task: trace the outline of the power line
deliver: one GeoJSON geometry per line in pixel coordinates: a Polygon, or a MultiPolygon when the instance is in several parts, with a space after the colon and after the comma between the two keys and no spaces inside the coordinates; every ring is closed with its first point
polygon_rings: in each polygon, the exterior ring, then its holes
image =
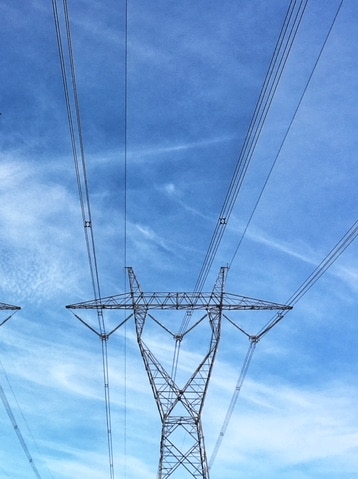
{"type": "MultiPolygon", "coordinates": [[[[308,0],[304,0],[300,1],[297,7],[297,0],[292,0],[289,6],[263,85],[262,89],[239,156],[225,200],[223,205],[203,263],[195,286],[195,291],[201,290],[207,278],[237,198],[264,124],[278,85],[289,55],[304,13],[308,0]]],[[[183,326],[185,329],[185,322],[183,326]]]]}
{"type": "Polygon", "coordinates": [[[229,266],[231,267],[240,247],[250,225],[259,203],[261,199],[269,180],[278,158],[282,150],[284,144],[290,131],[297,114],[308,88],[326,45],[339,13],[343,3],[343,0],[341,0],[335,15],[332,21],[321,48],[315,62],[304,88],[298,103],[287,128],[268,174],[266,178],[263,186],[257,199],[248,221],[238,243],[231,260],[229,266]]]}
{"type": "Polygon", "coordinates": [[[245,357],[243,365],[238,379],[235,388],[234,393],[231,399],[224,421],[219,433],[219,434],[209,461],[209,469],[211,468],[215,460],[223,439],[230,421],[233,412],[240,392],[250,364],[257,342],[257,341],[251,339],[247,353],[245,357]]]}
{"type": "MultiPolygon", "coordinates": [[[[53,6],[61,66],[63,83],[65,94],[66,106],[70,131],[74,162],[83,223],[85,233],[87,250],[91,275],[93,290],[96,298],[100,298],[101,294],[96,251],[94,237],[89,189],[82,126],[79,98],[72,44],[72,38],[67,0],[63,0],[64,17],[65,25],[66,41],[70,74],[67,73],[65,53],[62,44],[62,38],[61,29],[57,6],[57,0],[53,0],[53,6]]],[[[102,332],[106,332],[102,317],[99,325],[102,332]]]]}
{"type": "MultiPolygon", "coordinates": [[[[275,315],[256,336],[250,337],[250,344],[248,352],[246,356],[228,409],[211,457],[209,463],[209,467],[211,467],[216,457],[226,431],[241,390],[242,385],[251,361],[255,347],[258,341],[276,325],[281,321],[288,311],[283,311],[275,315]]],[[[358,226],[356,222],[308,278],[289,299],[286,303],[292,306],[301,298],[336,260],[356,237],[358,233],[358,226]]],[[[342,0],[339,5],[323,43],[311,72],[290,122],[265,182],[246,226],[230,262],[231,266],[249,226],[277,160],[306,92],[320,59],[343,3],[342,0]]]]}
{"type": "MultiPolygon", "coordinates": [[[[308,0],[301,0],[298,5],[296,0],[291,0],[279,35],[261,91],[241,150],[220,214],[195,286],[194,291],[201,291],[204,285],[213,263],[240,190],[250,162],[253,155],[270,107],[294,41],[304,13],[308,0]]],[[[180,350],[180,338],[188,326],[191,318],[191,312],[187,311],[181,324],[175,345],[172,368],[175,375],[175,366],[180,350]]]]}
{"type": "MultiPolygon", "coordinates": [[[[292,0],[287,11],[270,63],[244,142],[222,208],[194,289],[195,293],[202,290],[214,260],[234,206],[265,121],[294,40],[302,19],[308,0],[301,1],[296,9],[296,0],[292,0]]],[[[175,378],[181,344],[181,339],[190,322],[191,316],[191,311],[187,311],[183,319],[176,338],[172,363],[172,376],[175,378]]]]}
{"type": "Polygon", "coordinates": [[[125,23],[124,46],[124,56],[125,54],[124,63],[124,226],[124,291],[127,283],[126,280],[127,252],[127,184],[128,166],[127,162],[128,138],[128,0],[125,0],[125,23]]]}
{"type": "MultiPolygon", "coordinates": [[[[250,345],[238,378],[237,384],[233,394],[222,426],[215,444],[213,452],[209,462],[209,467],[211,467],[216,457],[227,429],[236,404],[257,343],[284,318],[290,309],[279,311],[255,336],[250,336],[244,331],[239,328],[241,332],[245,333],[250,338],[250,345]]],[[[309,276],[285,303],[292,307],[296,304],[335,262],[358,236],[358,219],[309,276]]]]}
{"type": "MultiPolygon", "coordinates": [[[[127,194],[128,174],[128,164],[127,160],[128,144],[128,0],[125,0],[125,10],[124,14],[125,20],[124,49],[124,131],[124,255],[123,260],[124,264],[123,277],[124,290],[125,292],[127,283],[126,278],[127,256],[127,208],[128,198],[127,194]]],[[[124,329],[124,346],[123,363],[124,371],[124,405],[123,446],[124,457],[123,472],[124,477],[127,478],[127,463],[126,459],[127,455],[127,326],[125,322],[124,329]]]]}
{"type": "Polygon", "coordinates": [[[4,390],[0,383],[0,396],[5,409],[8,416],[15,432],[19,442],[36,477],[39,479],[41,479],[41,476],[37,468],[31,455],[28,447],[21,431],[21,429],[16,420],[11,407],[4,390]]]}
{"type": "MultiPolygon", "coordinates": [[[[17,422],[5,392],[5,391],[0,383],[0,396],[5,409],[8,416],[22,448],[35,475],[38,479],[42,479],[39,472],[30,453],[29,449],[24,438],[20,427],[17,422]]],[[[0,310],[13,310],[14,312],[1,322],[0,325],[1,326],[10,319],[17,311],[21,309],[20,307],[11,305],[4,303],[0,303],[0,310]]],[[[0,361],[0,365],[4,372],[6,378],[9,384],[11,390],[17,403],[16,398],[10,384],[1,360],[0,361]]],[[[22,413],[22,415],[27,425],[27,423],[22,413]]],[[[20,408],[21,414],[22,412],[20,408]]]]}
{"type": "MultiPolygon", "coordinates": [[[[214,260],[240,190],[250,162],[260,135],[282,74],[303,16],[308,0],[301,0],[297,6],[297,0],[291,0],[279,35],[261,91],[252,117],[227,193],[198,277],[193,291],[201,291],[204,285],[214,260]]],[[[185,316],[180,327],[178,335],[183,334],[190,321],[190,310],[185,316]]],[[[179,343],[176,347],[180,347],[179,343]]]]}
{"type": "MultiPolygon", "coordinates": [[[[41,479],[40,474],[36,466],[33,458],[30,453],[30,451],[25,440],[20,427],[16,420],[16,419],[4,389],[0,382],[0,396],[3,404],[17,437],[21,447],[23,450],[34,473],[37,478],[41,479]]],[[[18,402],[7,375],[5,369],[1,360],[0,361],[0,366],[2,370],[15,401],[30,435],[39,452],[40,452],[36,442],[24,415],[18,402]]],[[[0,326],[4,325],[8,320],[10,320],[17,311],[21,310],[20,306],[16,306],[9,304],[0,302],[0,310],[5,311],[13,311],[13,313],[11,314],[0,323],[0,326]]],[[[50,477],[52,476],[48,470],[50,477]]]]}
{"type": "MultiPolygon", "coordinates": [[[[66,46],[67,58],[63,45],[60,18],[56,0],[52,0],[53,11],[60,61],[68,121],[79,196],[80,204],[85,235],[86,247],[93,291],[96,300],[100,300],[101,294],[97,257],[95,243],[91,210],[89,188],[86,164],[79,99],[74,58],[73,54],[69,12],[67,0],[62,0],[65,29],[66,46]],[[70,65],[68,74],[66,64],[70,65]]],[[[110,478],[114,479],[114,467],[112,434],[109,377],[107,341],[108,337],[106,330],[103,312],[98,309],[97,316],[101,342],[102,354],[103,382],[104,386],[106,421],[109,468],[110,478]]]]}
{"type": "MultiPolygon", "coordinates": [[[[23,420],[29,434],[36,448],[41,456],[41,452],[33,434],[28,423],[24,414],[17,398],[14,390],[13,389],[6,371],[1,359],[0,360],[0,368],[2,369],[4,377],[5,377],[8,387],[12,395],[14,400],[23,420]]],[[[52,478],[53,477],[47,466],[47,471],[48,475],[52,478]]],[[[10,406],[9,401],[6,399],[9,408],[11,409],[10,406]]],[[[5,391],[3,389],[3,393],[6,398],[6,396],[5,391]]],[[[12,414],[10,418],[11,419],[14,415],[12,414]]],[[[17,423],[17,428],[19,428],[19,426],[17,423]]],[[[22,446],[22,441],[21,444],[22,446]]],[[[32,461],[33,463],[33,458],[32,461]]]]}
{"type": "MultiPolygon", "coordinates": [[[[334,263],[343,253],[348,247],[358,236],[358,220],[357,220],[328,254],[314,270],[311,274],[291,296],[287,301],[287,304],[294,306],[312,287],[320,278],[334,263]]],[[[286,312],[283,312],[275,316],[258,332],[258,338],[260,339],[265,335],[285,317],[286,312]]]]}

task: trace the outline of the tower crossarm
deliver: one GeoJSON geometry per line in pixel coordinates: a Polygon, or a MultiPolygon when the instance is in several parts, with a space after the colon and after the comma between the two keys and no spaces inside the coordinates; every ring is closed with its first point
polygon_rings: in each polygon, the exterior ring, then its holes
{"type": "Polygon", "coordinates": [[[225,292],[221,293],[214,291],[209,293],[201,292],[148,292],[134,291],[129,293],[125,293],[70,305],[65,307],[69,309],[117,309],[132,310],[138,307],[144,307],[148,310],[206,310],[217,307],[227,311],[242,310],[291,310],[292,306],[267,301],[225,292]]]}
{"type": "Polygon", "coordinates": [[[16,306],[0,302],[0,310],[7,310],[16,311],[22,309],[18,306],[16,306]]]}
{"type": "Polygon", "coordinates": [[[12,313],[7,313],[9,314],[6,318],[1,321],[0,322],[0,326],[4,325],[8,320],[10,320],[17,311],[21,310],[22,309],[18,306],[16,306],[5,303],[0,302],[0,310],[5,311],[12,311],[12,313]]]}

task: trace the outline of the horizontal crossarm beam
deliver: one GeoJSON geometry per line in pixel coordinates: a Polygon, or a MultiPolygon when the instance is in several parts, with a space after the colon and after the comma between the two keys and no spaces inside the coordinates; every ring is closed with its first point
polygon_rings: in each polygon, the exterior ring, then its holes
{"type": "Polygon", "coordinates": [[[199,310],[215,308],[219,307],[223,310],[233,311],[234,310],[291,310],[291,306],[285,305],[224,292],[223,294],[213,291],[209,293],[201,292],[162,292],[138,293],[135,297],[130,293],[125,293],[117,295],[66,306],[69,309],[115,309],[134,310],[137,306],[149,310],[199,310]]]}
{"type": "Polygon", "coordinates": [[[12,310],[14,311],[22,309],[18,306],[10,305],[11,304],[1,303],[0,301],[0,310],[12,310]]]}

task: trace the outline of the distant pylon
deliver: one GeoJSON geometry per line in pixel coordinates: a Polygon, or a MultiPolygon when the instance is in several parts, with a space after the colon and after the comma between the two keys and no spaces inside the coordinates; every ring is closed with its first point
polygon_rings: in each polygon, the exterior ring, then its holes
{"type": "MultiPolygon", "coordinates": [[[[227,268],[222,268],[211,293],[194,292],[143,293],[132,268],[128,267],[130,292],[67,306],[70,309],[118,309],[131,310],[134,316],[138,344],[162,422],[158,479],[183,479],[192,477],[196,479],[209,479],[209,471],[205,447],[201,416],[212,370],[220,339],[222,315],[224,310],[286,310],[292,307],[224,292],[227,268]],[[210,328],[210,338],[208,350],[192,374],[183,387],[177,385],[174,377],[166,371],[143,339],[143,334],[148,317],[153,320],[180,341],[187,333],[191,332],[207,318],[210,328]],[[202,310],[207,312],[200,320],[178,338],[165,326],[148,312],[150,310],[176,310],[187,311],[202,310]]],[[[108,337],[130,318],[129,317],[107,335],[108,337]]],[[[86,322],[78,318],[92,329],[86,322]]]]}

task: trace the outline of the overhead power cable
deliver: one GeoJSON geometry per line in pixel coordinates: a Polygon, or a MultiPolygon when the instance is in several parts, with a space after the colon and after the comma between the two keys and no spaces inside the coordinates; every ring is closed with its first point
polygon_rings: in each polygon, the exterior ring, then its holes
{"type": "Polygon", "coordinates": [[[221,428],[211,456],[208,463],[210,468],[211,468],[215,460],[223,439],[230,421],[233,412],[246,375],[254,352],[257,343],[258,342],[254,340],[250,340],[249,348],[245,357],[243,365],[238,379],[236,384],[234,393],[230,402],[229,407],[224,420],[223,424],[221,428]]]}
{"type": "MultiPolygon", "coordinates": [[[[250,345],[238,378],[237,384],[231,399],[225,418],[214,447],[209,463],[211,467],[216,457],[227,429],[241,390],[243,382],[245,378],[257,343],[285,317],[289,310],[282,310],[275,315],[256,335],[249,337],[250,341],[250,345]]],[[[290,306],[294,306],[311,288],[334,263],[343,253],[348,247],[358,236],[358,219],[335,246],[331,250],[327,255],[295,292],[291,296],[285,303],[290,306]]]]}
{"type": "MultiPolygon", "coordinates": [[[[62,33],[61,22],[57,0],[52,0],[53,11],[61,69],[69,128],[81,210],[92,285],[95,299],[100,300],[101,292],[93,226],[84,145],[80,107],[72,42],[68,5],[66,0],[62,0],[63,10],[63,19],[65,34],[62,33]]],[[[105,401],[106,420],[108,451],[110,478],[114,479],[114,469],[110,398],[107,340],[106,328],[103,313],[100,309],[96,309],[101,341],[103,377],[105,401]]]]}
{"type": "MultiPolygon", "coordinates": [[[[16,396],[15,392],[12,387],[4,366],[0,358],[0,367],[6,380],[9,389],[12,395],[18,410],[19,410],[23,421],[32,440],[39,454],[42,454],[32,432],[29,425],[23,412],[16,396]]],[[[3,389],[2,393],[5,398],[5,402],[7,403],[6,410],[12,410],[11,406],[6,396],[4,389],[3,389]]],[[[14,427],[13,419],[16,419],[12,411],[9,415],[9,412],[8,415],[14,427]]],[[[21,447],[24,441],[26,445],[25,440],[20,430],[20,433],[22,437],[20,441],[21,447]]],[[[29,458],[28,453],[29,449],[30,448],[26,447],[25,454],[29,458]]],[[[51,473],[47,467],[48,477],[53,477],[51,473]]],[[[17,422],[16,429],[20,428],[17,422]]],[[[33,458],[31,463],[34,463],[33,458]]]]}
{"type": "MultiPolygon", "coordinates": [[[[216,457],[238,399],[241,388],[251,361],[254,350],[257,342],[275,326],[281,321],[288,311],[281,311],[270,320],[259,332],[256,336],[250,337],[250,344],[248,352],[243,364],[233,395],[211,457],[208,465],[211,467],[216,457]]],[[[313,285],[338,258],[356,237],[358,233],[358,226],[356,222],[307,279],[288,300],[286,304],[293,306],[313,285]]],[[[263,193],[276,162],[304,97],[313,75],[315,71],[332,30],[343,3],[343,0],[341,0],[318,55],[310,75],[307,81],[297,106],[284,136],[278,151],[250,217],[229,265],[231,266],[249,226],[263,193]]]]}
{"type": "Polygon", "coordinates": [[[124,14],[125,18],[125,23],[124,30],[125,28],[124,41],[124,258],[123,256],[124,264],[124,290],[126,289],[127,281],[126,269],[127,263],[127,167],[128,139],[128,0],[125,0],[125,10],[124,14]]]}
{"type": "MultiPolygon", "coordinates": [[[[213,263],[240,190],[250,162],[254,153],[260,135],[285,66],[302,19],[308,0],[291,0],[277,41],[263,85],[254,111],[225,199],[195,286],[194,291],[198,292],[202,290],[213,263]]],[[[182,337],[189,324],[191,317],[191,311],[187,311],[180,326],[175,344],[172,365],[172,375],[175,377],[182,337]]]]}
{"type": "Polygon", "coordinates": [[[289,6],[263,85],[237,162],[225,200],[223,205],[203,263],[195,286],[195,291],[201,291],[209,273],[231,214],[239,193],[250,162],[254,153],[256,146],[281,77],[302,19],[308,0],[302,0],[299,2],[292,0],[289,6]]]}
{"type": "MultiPolygon", "coordinates": [[[[85,236],[93,290],[96,298],[101,298],[101,293],[93,228],[88,180],[81,117],[76,75],[72,44],[68,5],[67,0],[63,0],[64,17],[65,27],[66,51],[63,45],[63,35],[61,31],[61,23],[57,4],[57,0],[52,0],[53,9],[62,76],[68,120],[72,147],[75,170],[85,236]]],[[[105,329],[102,318],[99,325],[100,329],[105,333],[105,329]]]]}
{"type": "MultiPolygon", "coordinates": [[[[127,176],[128,170],[127,171],[128,134],[128,0],[125,0],[125,10],[124,15],[125,19],[124,28],[125,32],[124,33],[124,249],[123,262],[124,266],[123,273],[123,290],[126,291],[127,279],[127,208],[127,176]]],[[[124,329],[124,351],[123,355],[124,381],[124,404],[123,447],[123,456],[124,460],[123,467],[123,474],[125,479],[127,476],[127,396],[127,325],[125,322],[124,329]]]]}
{"type": "MultiPolygon", "coordinates": [[[[240,154],[215,228],[194,289],[195,293],[201,291],[204,285],[213,263],[240,190],[250,162],[254,153],[260,135],[282,74],[303,16],[308,0],[291,0],[270,63],[246,136],[240,154]]],[[[172,373],[175,377],[181,342],[181,338],[188,327],[191,317],[191,311],[187,311],[179,329],[175,345],[172,364],[172,373]]]]}
{"type": "MultiPolygon", "coordinates": [[[[17,422],[5,392],[5,391],[0,383],[0,396],[5,409],[8,416],[21,446],[35,475],[38,479],[42,479],[41,478],[40,474],[30,453],[29,449],[22,433],[19,425],[17,422]]],[[[17,311],[21,309],[20,307],[11,305],[4,303],[0,303],[0,310],[13,310],[14,312],[1,322],[0,325],[1,326],[10,319],[17,311]]],[[[7,380],[11,390],[16,400],[16,398],[10,384],[3,365],[0,359],[0,365],[2,369],[7,380]]],[[[23,417],[26,423],[24,416],[23,417]]]]}
{"type": "Polygon", "coordinates": [[[343,3],[343,0],[341,0],[335,15],[332,21],[321,48],[315,62],[304,88],[298,103],[287,128],[280,145],[274,160],[268,174],[266,178],[263,186],[257,199],[248,221],[238,243],[228,267],[231,267],[240,247],[250,225],[259,203],[261,199],[264,192],[281,151],[293,124],[307,90],[326,45],[339,13],[343,3]]]}
{"type": "MultiPolygon", "coordinates": [[[[293,306],[305,295],[320,278],[334,263],[343,253],[348,247],[358,236],[358,219],[341,239],[315,269],[311,274],[291,296],[287,301],[286,304],[293,306]]],[[[283,311],[279,314],[274,316],[259,332],[257,336],[260,340],[265,335],[285,317],[287,311],[283,311]]]]}
{"type": "Polygon", "coordinates": [[[0,383],[0,396],[5,409],[8,416],[10,420],[19,442],[25,454],[35,476],[39,479],[41,479],[41,476],[39,472],[31,455],[27,445],[20,428],[16,420],[4,390],[0,383]]]}

